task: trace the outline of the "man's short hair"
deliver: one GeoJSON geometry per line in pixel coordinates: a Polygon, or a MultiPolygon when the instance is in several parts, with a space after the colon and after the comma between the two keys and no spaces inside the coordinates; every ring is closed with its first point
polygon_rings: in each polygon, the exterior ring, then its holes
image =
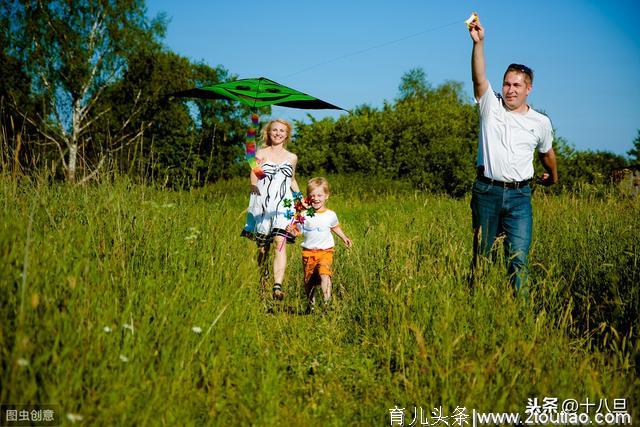
{"type": "Polygon", "coordinates": [[[519,72],[524,74],[526,79],[531,86],[534,79],[534,73],[531,68],[527,66],[522,64],[512,63],[507,68],[504,74],[503,81],[509,71],[519,72]]]}

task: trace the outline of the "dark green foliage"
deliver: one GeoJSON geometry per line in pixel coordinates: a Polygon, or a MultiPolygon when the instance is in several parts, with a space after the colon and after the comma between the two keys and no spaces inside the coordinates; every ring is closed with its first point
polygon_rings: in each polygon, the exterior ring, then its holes
{"type": "MultiPolygon", "coordinates": [[[[249,173],[243,158],[245,133],[250,122],[248,107],[229,101],[171,99],[168,94],[195,87],[213,84],[236,78],[223,67],[196,64],[160,46],[167,22],[162,15],[152,19],[145,17],[144,3],[139,0],[30,2],[26,0],[0,0],[0,124],[2,136],[1,166],[30,175],[44,168],[73,181],[77,172],[87,178],[99,172],[111,171],[183,188],[249,173]]],[[[425,70],[416,67],[401,77],[398,98],[378,109],[365,105],[355,108],[351,115],[305,123],[297,122],[292,148],[299,156],[298,173],[307,176],[328,173],[350,174],[410,182],[417,189],[458,196],[468,193],[474,176],[478,134],[477,108],[464,96],[460,82],[446,82],[434,88],[426,79],[425,70]]],[[[610,182],[611,169],[626,165],[625,158],[606,152],[575,151],[561,136],[554,143],[558,157],[560,182],[552,191],[588,186],[603,187],[610,182]]],[[[640,132],[628,154],[638,163],[640,132]]],[[[271,112],[268,107],[258,111],[262,115],[271,112]]],[[[543,171],[536,160],[538,175],[543,171]]]]}
{"type": "MultiPolygon", "coordinates": [[[[400,97],[392,104],[388,103],[380,110],[365,105],[357,108],[349,115],[336,120],[325,119],[307,124],[298,122],[294,148],[300,156],[299,172],[304,175],[331,173],[349,174],[356,173],[372,177],[408,180],[418,189],[457,196],[467,193],[475,176],[478,133],[478,115],[476,107],[465,99],[460,82],[447,82],[435,88],[426,81],[424,71],[420,68],[411,70],[403,76],[399,87],[400,97]]],[[[625,157],[605,151],[577,151],[563,138],[556,135],[553,145],[557,156],[560,183],[549,190],[556,192],[581,188],[595,189],[602,192],[611,182],[612,171],[627,164],[625,157]]],[[[544,173],[541,164],[535,158],[536,176],[544,173]]],[[[634,143],[640,147],[640,135],[634,143]]],[[[629,155],[637,156],[636,151],[630,150],[629,155]]]]}
{"type": "Polygon", "coordinates": [[[21,64],[21,71],[29,83],[27,88],[11,87],[17,94],[12,97],[17,100],[21,96],[42,100],[39,111],[33,112],[26,110],[20,105],[14,103],[14,108],[25,116],[29,113],[29,121],[37,127],[44,140],[53,146],[68,179],[75,181],[77,169],[90,169],[92,157],[98,150],[89,134],[92,130],[95,119],[106,112],[95,108],[103,92],[119,80],[126,69],[127,59],[131,54],[152,47],[165,31],[162,17],[152,20],[146,18],[143,0],[117,0],[98,2],[88,0],[35,2],[26,0],[0,0],[1,15],[8,18],[3,26],[3,36],[7,43],[5,51],[21,64]]]}
{"type": "Polygon", "coordinates": [[[417,68],[404,76],[401,86],[401,98],[379,110],[366,106],[359,107],[348,116],[344,116],[335,121],[327,119],[306,124],[298,122],[295,148],[300,155],[299,172],[306,175],[322,173],[361,173],[370,176],[409,180],[416,188],[458,196],[464,194],[468,190],[475,174],[475,165],[478,118],[475,107],[463,100],[462,83],[448,82],[432,90],[424,79],[424,72],[417,68]]]}
{"type": "MultiPolygon", "coordinates": [[[[199,133],[198,137],[199,148],[199,154],[202,161],[198,168],[198,183],[209,182],[241,175],[249,175],[249,169],[244,160],[244,143],[247,130],[250,124],[251,109],[241,103],[222,100],[217,101],[201,99],[195,99],[191,101],[177,100],[173,102],[188,103],[195,107],[196,117],[199,133]]],[[[236,75],[230,75],[221,65],[214,69],[204,64],[194,64],[192,73],[193,77],[190,87],[198,87],[236,79],[236,75]]],[[[270,115],[271,107],[263,107],[256,110],[259,115],[270,115]]]]}
{"type": "Polygon", "coordinates": [[[0,6],[0,128],[2,132],[2,147],[0,161],[2,168],[15,168],[15,172],[29,172],[38,154],[31,145],[24,143],[33,139],[37,132],[34,126],[23,118],[23,114],[33,115],[39,101],[28,96],[29,92],[29,79],[18,59],[11,55],[9,51],[9,35],[10,15],[0,6]],[[17,106],[21,107],[18,112],[17,106]]]}
{"type": "Polygon", "coordinates": [[[138,0],[121,0],[96,3],[85,0],[71,3],[58,1],[39,2],[0,0],[2,27],[0,38],[2,45],[0,98],[2,102],[2,128],[6,137],[2,151],[2,166],[16,158],[14,169],[22,169],[32,156],[40,161],[32,169],[52,165],[53,172],[72,180],[76,180],[76,171],[86,177],[107,171],[124,173],[181,187],[187,187],[248,172],[242,162],[244,136],[249,119],[249,109],[224,101],[215,102],[174,100],[169,94],[195,86],[217,83],[234,78],[222,67],[212,68],[203,64],[194,64],[176,54],[163,49],[159,42],[166,28],[163,15],[151,20],[145,17],[144,3],[138,0]],[[24,129],[24,123],[33,125],[28,136],[23,130],[20,139],[12,129],[24,129]],[[16,119],[24,116],[29,119],[25,122],[16,119]],[[26,138],[30,145],[20,145],[26,138]]]}
{"type": "Polygon", "coordinates": [[[227,101],[195,100],[174,99],[171,94],[190,87],[225,81],[232,78],[223,67],[212,68],[203,64],[192,64],[187,59],[170,52],[157,50],[146,52],[140,52],[130,58],[127,70],[120,82],[110,88],[102,101],[111,109],[111,114],[101,121],[103,135],[118,133],[127,135],[127,140],[115,142],[116,147],[125,146],[114,158],[118,170],[178,187],[188,187],[245,173],[246,168],[241,160],[243,153],[243,143],[249,117],[249,110],[227,101]]]}
{"type": "Polygon", "coordinates": [[[627,154],[632,158],[630,159],[632,164],[640,165],[640,129],[638,129],[638,134],[634,140],[633,143],[633,148],[628,151],[627,150],[627,154]]]}
{"type": "Polygon", "coordinates": [[[623,156],[605,151],[582,151],[576,150],[572,147],[562,138],[556,138],[554,145],[557,158],[559,179],[556,191],[567,190],[575,190],[587,186],[603,189],[612,182],[612,172],[614,169],[626,166],[627,162],[623,156]]]}

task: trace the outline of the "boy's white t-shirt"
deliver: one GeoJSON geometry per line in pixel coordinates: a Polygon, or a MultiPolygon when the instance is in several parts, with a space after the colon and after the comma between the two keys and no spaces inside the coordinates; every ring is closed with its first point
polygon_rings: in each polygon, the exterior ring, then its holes
{"type": "Polygon", "coordinates": [[[319,213],[320,212],[316,212],[313,217],[307,216],[305,218],[304,224],[302,224],[302,232],[304,237],[302,245],[303,249],[322,249],[324,250],[333,248],[335,244],[331,229],[339,224],[336,213],[331,210],[327,209],[319,213]]]}

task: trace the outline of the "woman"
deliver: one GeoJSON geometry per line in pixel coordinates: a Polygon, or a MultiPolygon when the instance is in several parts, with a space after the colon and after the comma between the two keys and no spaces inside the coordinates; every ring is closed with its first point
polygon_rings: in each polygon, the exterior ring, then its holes
{"type": "Polygon", "coordinates": [[[259,179],[252,170],[250,174],[251,190],[247,221],[241,235],[255,240],[258,246],[258,262],[260,266],[265,262],[272,241],[276,246],[273,265],[274,285],[272,290],[274,299],[281,300],[284,296],[282,285],[286,268],[287,258],[285,240],[292,244],[294,238],[287,233],[286,228],[290,221],[286,218],[285,214],[289,208],[284,206],[286,199],[292,200],[292,190],[299,193],[299,187],[295,177],[295,170],[297,162],[297,155],[286,150],[286,144],[290,142],[292,126],[288,121],[281,119],[271,120],[262,130],[261,135],[263,146],[256,152],[256,159],[265,176],[259,179]]]}

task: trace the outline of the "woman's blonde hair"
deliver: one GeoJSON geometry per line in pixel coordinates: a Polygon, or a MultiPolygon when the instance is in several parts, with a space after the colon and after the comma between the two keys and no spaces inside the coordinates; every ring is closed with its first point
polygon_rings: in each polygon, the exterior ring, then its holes
{"type": "Polygon", "coordinates": [[[307,186],[307,194],[311,193],[314,190],[321,187],[325,194],[329,195],[330,194],[330,190],[328,180],[323,177],[316,177],[309,180],[307,186]]]}
{"type": "Polygon", "coordinates": [[[287,136],[283,143],[283,147],[287,147],[286,146],[291,140],[292,126],[287,120],[281,119],[274,119],[269,122],[262,128],[261,133],[261,139],[263,146],[271,146],[272,143],[269,137],[269,133],[273,124],[278,123],[283,124],[287,129],[287,136]]]}

